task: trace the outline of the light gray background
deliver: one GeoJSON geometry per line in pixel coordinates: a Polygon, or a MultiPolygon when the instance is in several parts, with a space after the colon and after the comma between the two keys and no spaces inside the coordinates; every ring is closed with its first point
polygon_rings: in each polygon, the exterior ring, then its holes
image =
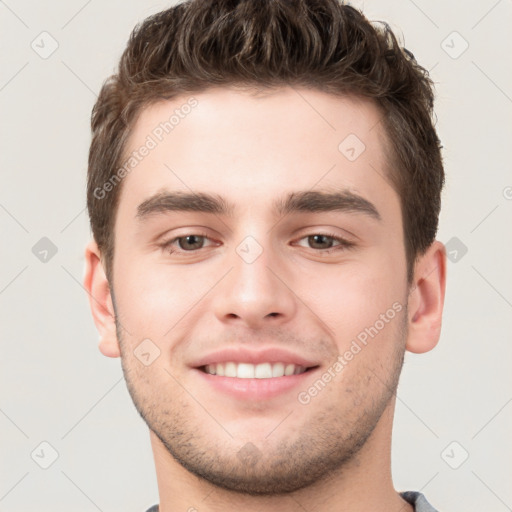
{"type": "MultiPolygon", "coordinates": [[[[104,78],[113,72],[133,25],[170,4],[163,1],[122,0],[22,1],[0,2],[2,53],[0,63],[1,139],[0,166],[2,174],[0,197],[1,242],[0,299],[2,336],[0,384],[0,511],[142,511],[159,500],[147,428],[136,412],[124,384],[119,360],[103,358],[96,347],[98,339],[82,284],[85,245],[90,236],[85,206],[85,184],[90,112],[104,78]],[[32,249],[42,237],[48,237],[59,251],[53,256],[35,255],[32,249]],[[39,466],[52,463],[52,448],[39,443],[48,442],[59,455],[47,470],[39,466]],[[59,46],[47,59],[39,55],[51,49],[52,38],[59,46]]],[[[443,330],[438,348],[426,355],[408,355],[398,394],[393,450],[393,472],[397,490],[422,490],[441,511],[512,511],[512,449],[510,441],[512,418],[511,356],[512,306],[512,246],[510,234],[512,207],[511,143],[512,81],[512,4],[510,0],[454,1],[371,0],[354,2],[370,19],[388,21],[422,65],[428,68],[437,86],[437,125],[443,145],[447,180],[438,239],[451,243],[443,330]]]]}

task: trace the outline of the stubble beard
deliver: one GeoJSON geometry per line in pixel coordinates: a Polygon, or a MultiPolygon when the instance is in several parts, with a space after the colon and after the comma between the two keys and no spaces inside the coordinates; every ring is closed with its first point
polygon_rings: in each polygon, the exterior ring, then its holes
{"type": "MultiPolygon", "coordinates": [[[[407,330],[407,308],[403,309],[401,324],[394,334],[401,338],[395,340],[396,346],[391,369],[383,379],[370,368],[365,377],[360,379],[360,386],[370,378],[374,379],[374,389],[379,391],[375,394],[365,398],[355,413],[353,407],[347,415],[348,408],[337,410],[332,403],[326,403],[322,410],[306,421],[291,441],[285,434],[280,443],[247,442],[242,447],[225,432],[224,442],[211,437],[213,432],[222,437],[221,428],[215,429],[205,411],[204,417],[191,416],[189,412],[192,408],[194,399],[185,393],[180,394],[190,402],[169,400],[155,389],[147,375],[142,375],[127,363],[136,364],[132,357],[126,357],[121,329],[116,329],[121,348],[122,367],[128,389],[137,410],[150,429],[158,438],[171,456],[188,471],[218,487],[233,492],[256,496],[277,496],[300,490],[343,472],[356,457],[371,435],[396,391],[403,363],[407,330]]],[[[174,382],[169,373],[169,381],[174,382]]]]}

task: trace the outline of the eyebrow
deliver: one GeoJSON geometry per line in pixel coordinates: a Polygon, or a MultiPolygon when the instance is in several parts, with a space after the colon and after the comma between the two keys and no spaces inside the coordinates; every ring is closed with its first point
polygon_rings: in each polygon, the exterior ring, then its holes
{"type": "MultiPolygon", "coordinates": [[[[311,213],[336,211],[350,213],[362,214],[381,222],[381,217],[377,209],[371,202],[359,195],[347,190],[337,192],[307,191],[292,192],[283,199],[279,199],[274,202],[272,210],[278,216],[283,216],[293,213],[307,212],[311,213]]],[[[170,192],[164,191],[155,194],[142,202],[137,208],[136,218],[143,221],[152,216],[172,212],[200,212],[233,217],[236,210],[235,206],[220,195],[205,193],[170,192]]]]}

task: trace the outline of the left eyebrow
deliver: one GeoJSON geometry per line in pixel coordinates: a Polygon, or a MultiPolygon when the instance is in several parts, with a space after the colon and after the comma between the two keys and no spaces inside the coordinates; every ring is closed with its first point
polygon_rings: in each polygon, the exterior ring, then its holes
{"type": "Polygon", "coordinates": [[[368,200],[348,190],[344,190],[340,192],[328,192],[314,191],[294,192],[288,195],[284,201],[276,201],[274,208],[278,215],[285,215],[296,212],[324,212],[335,211],[364,214],[381,222],[381,217],[376,207],[368,200]]]}
{"type": "MultiPolygon", "coordinates": [[[[381,217],[376,207],[368,200],[348,190],[343,190],[339,192],[311,191],[299,191],[290,193],[283,199],[276,200],[273,205],[273,210],[277,217],[293,213],[306,212],[310,213],[336,211],[366,215],[381,222],[381,217]]],[[[142,221],[152,215],[180,211],[187,211],[208,213],[233,217],[236,209],[234,205],[221,196],[213,194],[202,193],[169,192],[165,191],[156,194],[143,201],[137,208],[136,217],[142,221]]]]}

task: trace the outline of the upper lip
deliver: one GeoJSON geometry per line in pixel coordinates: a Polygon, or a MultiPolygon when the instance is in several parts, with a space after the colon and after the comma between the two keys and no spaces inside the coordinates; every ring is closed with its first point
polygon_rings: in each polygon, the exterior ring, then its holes
{"type": "Polygon", "coordinates": [[[206,355],[195,361],[192,366],[198,368],[209,364],[233,362],[238,363],[245,363],[258,364],[267,362],[272,363],[276,363],[280,362],[288,364],[294,364],[298,366],[313,367],[319,364],[292,352],[279,348],[275,348],[271,347],[257,350],[250,350],[244,347],[237,347],[239,348],[230,347],[213,352],[206,355]]]}

